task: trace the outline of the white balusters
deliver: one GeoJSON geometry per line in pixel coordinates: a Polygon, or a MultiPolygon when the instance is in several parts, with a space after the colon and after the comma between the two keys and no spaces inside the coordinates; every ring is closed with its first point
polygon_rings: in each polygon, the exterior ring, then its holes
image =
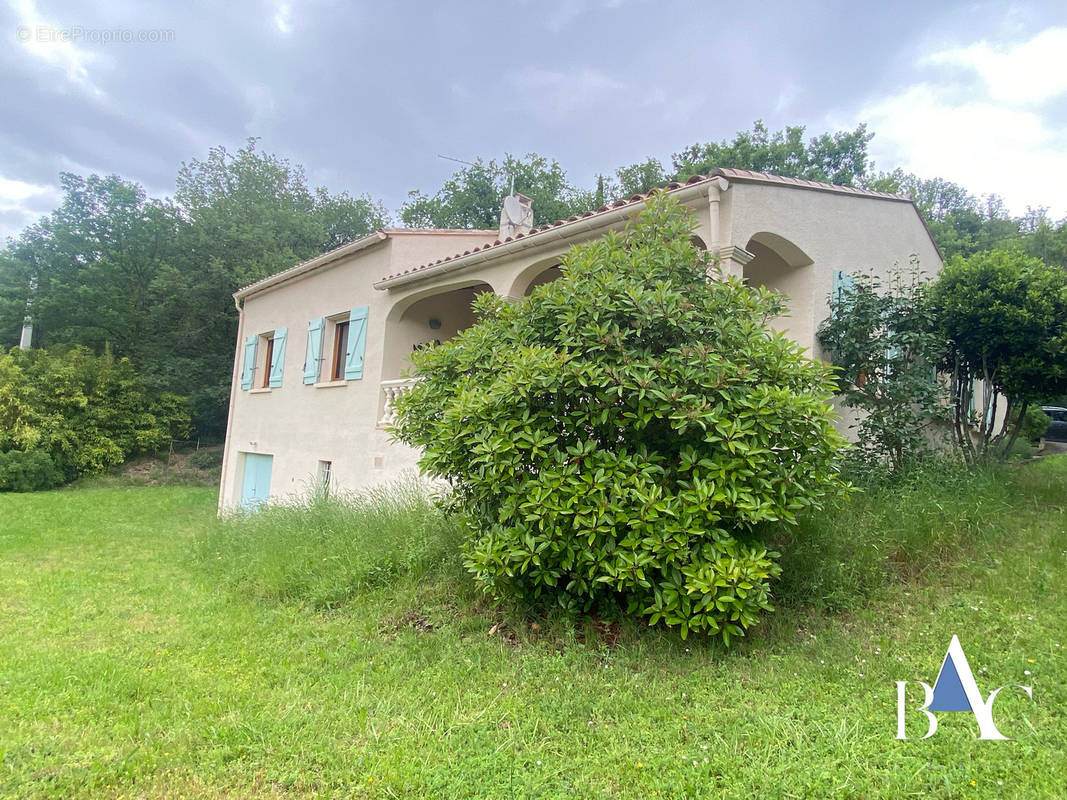
{"type": "Polygon", "coordinates": [[[380,384],[384,399],[382,415],[378,423],[379,428],[394,424],[396,420],[395,401],[410,390],[419,379],[413,378],[384,381],[380,384]]]}

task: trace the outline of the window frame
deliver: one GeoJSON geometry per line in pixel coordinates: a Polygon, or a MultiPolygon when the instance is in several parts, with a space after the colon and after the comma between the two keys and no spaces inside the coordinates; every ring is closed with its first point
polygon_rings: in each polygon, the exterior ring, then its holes
{"type": "Polygon", "coordinates": [[[344,381],[348,343],[350,331],[350,320],[347,318],[335,320],[333,324],[333,354],[330,364],[329,381],[344,381]]]}
{"type": "Polygon", "coordinates": [[[318,469],[316,483],[316,493],[320,498],[325,499],[329,497],[332,484],[333,474],[333,462],[329,460],[324,460],[320,459],[318,462],[318,469]]]}
{"type": "Polygon", "coordinates": [[[260,337],[265,340],[264,355],[261,375],[258,388],[267,389],[271,389],[270,380],[272,368],[272,363],[275,351],[274,338],[274,331],[264,334],[260,337]]]}

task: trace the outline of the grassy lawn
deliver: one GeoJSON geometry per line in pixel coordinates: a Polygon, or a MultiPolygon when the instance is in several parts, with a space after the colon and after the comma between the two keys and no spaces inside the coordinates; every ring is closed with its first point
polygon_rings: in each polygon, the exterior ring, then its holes
{"type": "MultiPolygon", "coordinates": [[[[216,530],[214,490],[198,488],[99,488],[0,497],[0,797],[491,797],[496,798],[1065,797],[1067,786],[1067,456],[1012,469],[1012,490],[967,521],[968,542],[908,569],[904,580],[882,587],[856,609],[829,615],[794,606],[781,609],[732,650],[635,626],[605,633],[547,621],[539,626],[501,619],[454,571],[372,582],[333,608],[247,592],[206,568],[196,542],[216,530]],[[959,635],[982,692],[1010,683],[1033,685],[1034,702],[1006,689],[996,703],[996,722],[1012,742],[977,741],[973,716],[943,713],[934,738],[896,741],[896,680],[933,682],[952,634],[959,635]]],[[[909,734],[925,732],[922,714],[909,714],[909,734]]],[[[908,701],[917,702],[922,690],[912,685],[908,701]]]]}

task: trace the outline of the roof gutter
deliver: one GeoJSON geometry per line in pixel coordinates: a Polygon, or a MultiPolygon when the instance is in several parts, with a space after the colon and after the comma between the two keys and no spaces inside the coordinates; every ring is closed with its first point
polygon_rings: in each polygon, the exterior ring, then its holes
{"type": "Polygon", "coordinates": [[[307,273],[325,266],[333,262],[386,241],[390,237],[386,232],[379,230],[289,268],[239,289],[233,293],[235,303],[257,293],[301,277],[307,273]]]}
{"type": "MultiPolygon", "coordinates": [[[[544,247],[564,239],[569,239],[579,234],[612,226],[633,215],[639,203],[628,203],[615,209],[564,223],[558,226],[518,239],[495,246],[408,274],[377,281],[373,284],[375,289],[384,291],[502,258],[530,249],[544,247]]],[[[668,193],[682,201],[705,196],[713,189],[720,190],[722,178],[712,178],[672,190],[668,193]]]]}

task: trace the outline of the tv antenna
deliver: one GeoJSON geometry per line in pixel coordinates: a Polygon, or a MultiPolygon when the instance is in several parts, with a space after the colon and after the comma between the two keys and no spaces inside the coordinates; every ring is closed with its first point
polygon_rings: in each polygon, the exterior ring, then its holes
{"type": "MultiPolygon", "coordinates": [[[[474,167],[478,167],[479,165],[471,162],[445,155],[438,153],[437,157],[442,159],[451,161],[474,167]]],[[[509,174],[510,181],[509,190],[509,195],[514,195],[514,188],[515,178],[514,174],[509,174]]]]}
{"type": "Polygon", "coordinates": [[[437,154],[438,158],[444,159],[474,167],[479,166],[471,162],[441,154],[437,154]]]}

